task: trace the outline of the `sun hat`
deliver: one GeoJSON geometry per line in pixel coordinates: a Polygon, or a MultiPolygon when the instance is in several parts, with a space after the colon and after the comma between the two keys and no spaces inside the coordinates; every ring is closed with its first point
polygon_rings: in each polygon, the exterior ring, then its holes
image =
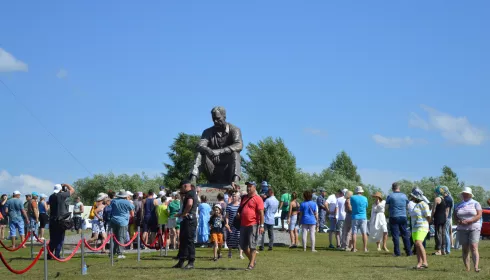
{"type": "Polygon", "coordinates": [[[469,187],[464,187],[462,192],[460,193],[462,194],[464,193],[469,194],[473,197],[472,189],[469,187]]]}
{"type": "Polygon", "coordinates": [[[20,192],[16,190],[16,191],[13,192],[14,195],[21,195],[21,193],[20,192]]]}
{"type": "Polygon", "coordinates": [[[124,189],[120,189],[116,195],[116,197],[121,198],[127,198],[127,196],[128,196],[126,191],[124,189]]]}
{"type": "Polygon", "coordinates": [[[127,196],[131,196],[131,198],[134,194],[132,192],[128,191],[126,192],[127,194],[127,196]]]}
{"type": "Polygon", "coordinates": [[[96,202],[98,202],[104,200],[107,196],[107,194],[103,193],[99,193],[97,197],[96,202]]]}
{"type": "Polygon", "coordinates": [[[363,186],[357,186],[355,190],[355,193],[363,193],[364,191],[362,187],[363,186]]]}
{"type": "Polygon", "coordinates": [[[344,189],[346,188],[342,189],[342,192],[345,197],[346,193],[347,195],[348,189],[344,189]]]}
{"type": "Polygon", "coordinates": [[[54,185],[53,189],[53,193],[59,193],[62,189],[62,188],[61,184],[58,184],[54,185]]]}
{"type": "Polygon", "coordinates": [[[414,197],[414,198],[424,202],[429,203],[429,200],[423,195],[423,191],[417,187],[415,187],[414,189],[413,187],[411,194],[410,192],[410,196],[414,197]]]}
{"type": "Polygon", "coordinates": [[[377,192],[373,194],[372,197],[376,197],[381,199],[382,201],[383,197],[381,193],[381,192],[377,192]]]}

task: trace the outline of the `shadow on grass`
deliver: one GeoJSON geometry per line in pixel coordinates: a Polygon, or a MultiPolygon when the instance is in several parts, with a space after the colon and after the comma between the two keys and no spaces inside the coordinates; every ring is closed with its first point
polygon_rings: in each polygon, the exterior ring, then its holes
{"type": "Polygon", "coordinates": [[[410,270],[415,271],[428,271],[426,272],[435,271],[444,272],[448,272],[448,270],[444,269],[434,269],[430,267],[425,269],[414,269],[413,266],[409,266],[391,265],[393,266],[387,265],[373,265],[368,267],[379,268],[393,268],[410,270]]]}

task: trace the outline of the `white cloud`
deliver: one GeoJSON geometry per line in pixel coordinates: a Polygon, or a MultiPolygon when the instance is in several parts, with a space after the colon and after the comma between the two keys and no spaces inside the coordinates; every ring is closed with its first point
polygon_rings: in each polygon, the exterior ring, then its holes
{"type": "Polygon", "coordinates": [[[67,77],[68,75],[68,71],[65,69],[61,68],[56,75],[59,79],[63,79],[67,77]]]}
{"type": "Polygon", "coordinates": [[[25,63],[21,61],[16,59],[13,55],[4,50],[4,49],[0,48],[0,72],[14,72],[18,71],[27,72],[28,70],[28,65],[25,63]]]}
{"type": "Polygon", "coordinates": [[[304,131],[305,133],[322,137],[322,138],[326,138],[327,136],[327,132],[323,130],[314,128],[305,128],[304,131]]]}
{"type": "Polygon", "coordinates": [[[21,174],[18,176],[14,176],[10,174],[5,170],[0,170],[0,191],[3,195],[3,193],[12,194],[16,190],[20,191],[23,194],[31,193],[34,191],[41,193],[47,194],[47,195],[51,194],[54,184],[54,183],[48,180],[42,179],[29,175],[25,174],[21,174]]]}
{"type": "Polygon", "coordinates": [[[403,138],[391,137],[387,137],[377,134],[376,134],[372,136],[372,138],[376,143],[386,148],[401,148],[411,146],[417,144],[427,144],[427,142],[425,139],[421,139],[408,137],[408,136],[403,138]]]}
{"type": "Polygon", "coordinates": [[[435,109],[424,105],[420,106],[428,113],[428,119],[427,121],[421,118],[416,114],[412,112],[409,122],[410,125],[427,130],[433,130],[439,132],[441,136],[450,142],[450,143],[466,145],[479,145],[488,139],[488,133],[482,128],[472,125],[466,117],[456,117],[449,114],[438,111],[435,109]]]}

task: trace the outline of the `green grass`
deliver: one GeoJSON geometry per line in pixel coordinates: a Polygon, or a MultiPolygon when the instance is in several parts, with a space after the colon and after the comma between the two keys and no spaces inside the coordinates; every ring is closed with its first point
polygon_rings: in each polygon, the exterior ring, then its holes
{"type": "MultiPolygon", "coordinates": [[[[50,261],[48,267],[49,279],[111,279],[117,277],[121,277],[133,279],[180,279],[184,277],[188,279],[285,279],[293,276],[304,279],[367,279],[443,279],[490,279],[490,240],[481,241],[479,247],[481,256],[480,263],[482,270],[479,274],[473,272],[465,273],[461,258],[461,251],[457,250],[448,256],[428,256],[429,269],[421,271],[415,271],[411,269],[416,263],[416,257],[392,257],[390,253],[376,252],[374,242],[369,245],[370,253],[354,253],[330,250],[326,250],[328,234],[317,234],[318,253],[304,252],[300,249],[292,250],[282,247],[277,247],[271,252],[259,252],[256,269],[252,271],[245,271],[248,261],[238,259],[238,254],[234,253],[233,259],[224,258],[216,262],[212,262],[212,249],[197,249],[196,270],[186,271],[170,268],[177,262],[170,258],[176,255],[176,251],[170,251],[168,257],[160,257],[158,253],[148,253],[142,254],[142,261],[138,264],[135,254],[127,254],[127,259],[116,261],[112,268],[108,256],[100,256],[90,255],[86,257],[88,268],[88,275],[82,276],[80,272],[80,255],[65,263],[50,261]]],[[[0,272],[3,279],[43,279],[43,260],[41,259],[29,272],[20,276],[11,273],[0,263],[0,272]]],[[[6,252],[3,248],[0,251],[14,269],[22,269],[30,264],[29,248],[14,253],[6,252]]],[[[429,242],[428,247],[428,254],[433,253],[433,242],[429,242]]],[[[390,241],[389,249],[393,249],[390,241]]],[[[66,256],[70,253],[66,250],[66,256]]]]}

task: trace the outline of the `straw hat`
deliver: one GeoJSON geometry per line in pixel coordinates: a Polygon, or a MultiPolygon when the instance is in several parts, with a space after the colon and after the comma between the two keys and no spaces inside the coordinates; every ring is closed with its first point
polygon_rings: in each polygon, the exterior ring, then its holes
{"type": "Polygon", "coordinates": [[[383,200],[383,197],[381,192],[377,192],[373,194],[372,197],[376,197],[382,200],[383,200]]]}

